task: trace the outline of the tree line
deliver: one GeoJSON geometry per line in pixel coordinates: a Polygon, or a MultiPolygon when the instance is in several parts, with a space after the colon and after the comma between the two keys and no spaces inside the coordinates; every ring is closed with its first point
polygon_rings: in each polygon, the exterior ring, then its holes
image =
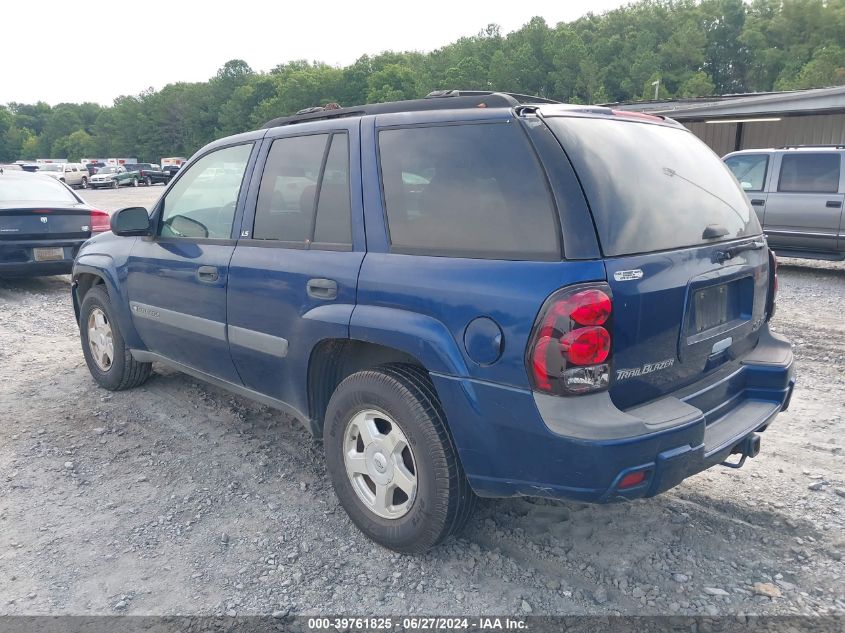
{"type": "Polygon", "coordinates": [[[133,96],[120,96],[108,107],[92,103],[58,105],[11,103],[0,107],[0,162],[43,157],[78,159],[82,157],[133,156],[153,163],[163,156],[188,155],[215,138],[260,127],[266,120],[332,101],[345,106],[420,97],[435,89],[453,88],[521,92],[576,103],[602,103],[654,98],[654,82],[659,80],[659,98],[665,98],[820,87],[845,84],[845,0],[644,0],[600,15],[590,13],[572,22],[551,26],[538,16],[518,30],[503,35],[497,24],[431,52],[387,52],[363,56],[344,68],[304,59],[281,64],[268,72],[256,72],[243,60],[230,60],[207,82],[170,84],[157,91],[150,89],[133,96]]]}

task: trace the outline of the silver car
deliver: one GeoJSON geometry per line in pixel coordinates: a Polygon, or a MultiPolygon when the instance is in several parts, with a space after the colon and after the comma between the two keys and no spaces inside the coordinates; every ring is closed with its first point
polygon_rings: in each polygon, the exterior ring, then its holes
{"type": "Polygon", "coordinates": [[[744,150],[725,155],[724,160],[745,191],[758,216],[771,247],[784,256],[837,260],[845,260],[845,220],[842,215],[845,197],[845,146],[810,146],[791,146],[772,149],[744,150]]]}

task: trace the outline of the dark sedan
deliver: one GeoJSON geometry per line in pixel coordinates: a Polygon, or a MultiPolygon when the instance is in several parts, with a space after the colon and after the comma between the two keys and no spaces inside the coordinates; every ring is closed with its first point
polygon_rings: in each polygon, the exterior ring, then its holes
{"type": "Polygon", "coordinates": [[[91,207],[64,184],[47,176],[18,171],[0,169],[0,275],[49,275],[70,273],[74,258],[81,245],[94,234],[109,230],[109,213],[91,207]]]}

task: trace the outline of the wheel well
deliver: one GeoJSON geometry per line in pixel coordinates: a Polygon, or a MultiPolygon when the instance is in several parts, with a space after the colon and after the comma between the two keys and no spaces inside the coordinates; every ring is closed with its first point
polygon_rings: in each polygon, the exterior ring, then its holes
{"type": "Polygon", "coordinates": [[[332,339],[320,342],[312,352],[309,364],[308,378],[309,410],[313,428],[321,431],[329,400],[337,387],[346,377],[358,371],[391,363],[406,363],[425,368],[418,359],[404,352],[388,347],[362,341],[343,339],[332,339]]]}
{"type": "Polygon", "coordinates": [[[78,300],[81,306],[84,297],[91,288],[96,285],[105,285],[103,278],[91,273],[81,273],[76,278],[76,291],[78,300]]]}

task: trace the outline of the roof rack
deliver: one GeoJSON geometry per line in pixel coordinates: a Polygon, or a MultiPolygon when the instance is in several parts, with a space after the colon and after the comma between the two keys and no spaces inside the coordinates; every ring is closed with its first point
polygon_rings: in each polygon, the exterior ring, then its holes
{"type": "Polygon", "coordinates": [[[559,102],[539,97],[514,93],[483,91],[440,90],[429,93],[424,99],[409,100],[365,105],[342,108],[329,108],[317,107],[304,109],[292,116],[281,117],[273,119],[264,124],[263,129],[317,120],[325,120],[365,115],[417,111],[449,109],[494,108],[513,107],[524,104],[554,104],[559,102]]]}
{"type": "Polygon", "coordinates": [[[792,145],[786,145],[778,146],[774,149],[786,149],[809,148],[824,148],[841,149],[845,149],[845,144],[796,144],[792,145]]]}

